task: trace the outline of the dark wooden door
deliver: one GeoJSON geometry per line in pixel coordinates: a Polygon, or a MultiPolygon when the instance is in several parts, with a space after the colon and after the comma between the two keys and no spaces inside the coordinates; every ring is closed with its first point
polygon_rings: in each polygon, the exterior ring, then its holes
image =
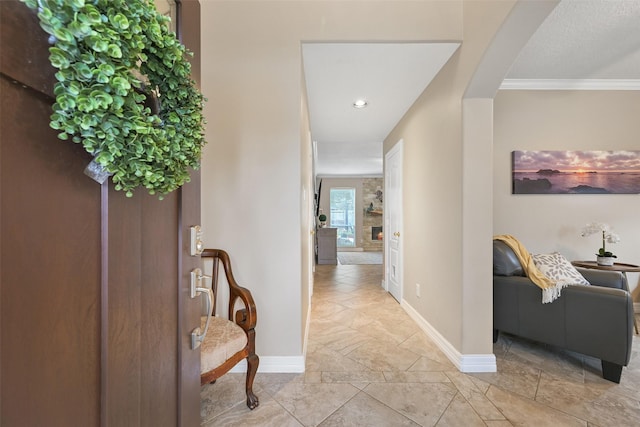
{"type": "MultiPolygon", "coordinates": [[[[53,72],[48,62],[47,37],[39,27],[34,13],[17,1],[1,1],[0,6],[0,280],[0,426],[199,426],[199,352],[189,349],[188,333],[199,324],[199,301],[188,298],[188,272],[200,264],[198,258],[189,256],[188,226],[200,223],[200,178],[195,172],[191,183],[161,201],[140,191],[128,199],[109,184],[98,185],[81,172],[91,158],[81,147],[58,139],[48,125],[51,111],[53,72]]],[[[199,2],[183,2],[182,19],[195,19],[195,24],[183,25],[185,42],[199,39],[199,2]]]]}

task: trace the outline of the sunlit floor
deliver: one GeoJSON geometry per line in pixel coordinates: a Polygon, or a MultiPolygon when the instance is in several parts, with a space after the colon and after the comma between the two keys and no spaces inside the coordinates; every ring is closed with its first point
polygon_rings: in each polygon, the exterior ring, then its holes
{"type": "Polygon", "coordinates": [[[476,426],[640,426],[640,345],[635,337],[630,366],[623,369],[621,384],[616,384],[602,379],[599,360],[503,335],[494,347],[499,373],[461,374],[436,346],[418,327],[394,299],[381,288],[382,265],[339,265],[317,267],[305,374],[257,374],[254,390],[260,399],[260,406],[251,412],[245,405],[244,374],[226,374],[214,384],[202,387],[201,419],[204,426],[476,426]]]}

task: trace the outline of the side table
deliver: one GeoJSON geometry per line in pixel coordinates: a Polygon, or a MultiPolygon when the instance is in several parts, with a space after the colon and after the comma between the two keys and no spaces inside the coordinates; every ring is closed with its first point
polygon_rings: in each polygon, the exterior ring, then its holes
{"type": "MultiPolygon", "coordinates": [[[[626,274],[628,272],[640,272],[640,267],[639,265],[623,263],[615,263],[611,266],[598,265],[596,261],[572,261],[572,265],[584,268],[600,270],[617,271],[622,273],[625,279],[626,289],[629,293],[628,280],[626,274]]],[[[638,327],[634,312],[634,323],[635,333],[638,334],[638,327]]]]}

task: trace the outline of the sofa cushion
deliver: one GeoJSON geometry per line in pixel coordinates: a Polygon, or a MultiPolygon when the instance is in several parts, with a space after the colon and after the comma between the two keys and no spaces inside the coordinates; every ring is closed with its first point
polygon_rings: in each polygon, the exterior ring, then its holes
{"type": "Polygon", "coordinates": [[[557,252],[549,254],[536,254],[532,255],[535,264],[540,271],[562,288],[571,285],[591,285],[563,255],[557,252]]]}
{"type": "MultiPolygon", "coordinates": [[[[233,322],[221,317],[212,317],[210,325],[204,340],[201,345],[201,373],[205,373],[221,365],[232,356],[243,349],[247,344],[247,336],[243,329],[233,322]]],[[[206,319],[206,315],[201,318],[201,330],[204,330],[206,319]]]]}
{"type": "Polygon", "coordinates": [[[498,240],[493,240],[493,274],[497,276],[525,276],[524,271],[514,251],[505,243],[498,240]]]}

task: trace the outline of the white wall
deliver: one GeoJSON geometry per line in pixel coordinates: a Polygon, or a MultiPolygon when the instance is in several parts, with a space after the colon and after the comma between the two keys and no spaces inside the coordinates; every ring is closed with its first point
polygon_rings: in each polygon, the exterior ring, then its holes
{"type": "MultiPolygon", "coordinates": [[[[571,260],[595,260],[595,254],[601,243],[597,236],[581,237],[580,230],[586,223],[596,221],[609,223],[621,237],[621,242],[607,247],[617,254],[619,262],[640,264],[640,195],[511,195],[511,152],[515,150],[640,150],[640,91],[500,91],[494,101],[494,226],[494,234],[513,234],[533,253],[544,253],[558,251],[571,260]]],[[[636,289],[639,279],[637,274],[628,274],[631,287],[636,289]]],[[[638,302],[638,288],[634,294],[638,302]]]]}
{"type": "Polygon", "coordinates": [[[280,2],[276,1],[233,1],[202,1],[202,89],[208,101],[205,107],[208,145],[204,149],[202,164],[202,220],[207,246],[225,248],[231,255],[236,277],[253,292],[259,314],[256,335],[257,352],[264,363],[270,357],[291,357],[298,361],[303,351],[303,290],[308,284],[304,275],[301,235],[311,231],[301,223],[305,204],[302,198],[307,167],[303,165],[307,141],[301,128],[301,103],[302,93],[300,45],[302,41],[417,41],[460,40],[462,35],[462,4],[457,1],[379,1],[375,2],[329,1],[280,2]]]}

